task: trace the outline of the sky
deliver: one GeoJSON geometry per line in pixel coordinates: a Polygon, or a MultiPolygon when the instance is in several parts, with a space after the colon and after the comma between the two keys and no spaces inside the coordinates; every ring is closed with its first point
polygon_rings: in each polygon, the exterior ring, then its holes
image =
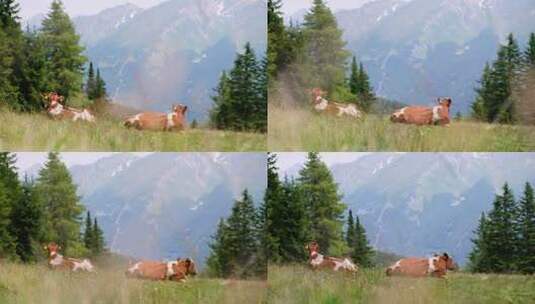
{"type": "MultiPolygon", "coordinates": [[[[62,0],[67,13],[72,17],[83,15],[93,15],[105,9],[128,3],[136,5],[143,8],[148,8],[166,0],[62,0]]],[[[48,11],[52,0],[19,0],[20,8],[20,15],[24,21],[38,14],[44,13],[45,15],[48,11]]]]}
{"type": "MultiPolygon", "coordinates": [[[[102,158],[111,156],[116,153],[106,152],[72,152],[68,153],[61,153],[60,157],[69,168],[76,165],[84,165],[91,164],[97,161],[102,158]]],[[[17,161],[16,165],[19,170],[19,172],[23,172],[37,164],[42,164],[46,161],[48,153],[36,152],[22,152],[20,153],[16,153],[17,157],[17,161]]],[[[150,153],[130,153],[137,155],[145,155],[150,153]]]]}
{"type": "MultiPolygon", "coordinates": [[[[279,167],[280,171],[284,173],[296,165],[300,165],[304,164],[307,156],[307,152],[288,152],[284,153],[276,153],[278,157],[277,167],[279,167]]],[[[346,163],[352,162],[370,153],[361,153],[339,152],[335,153],[320,153],[321,159],[330,167],[337,164],[346,163]]]]}
{"type": "MultiPolygon", "coordinates": [[[[372,1],[374,0],[326,0],[327,5],[334,11],[337,11],[343,9],[347,9],[356,8],[360,7],[363,3],[372,1]]],[[[304,8],[310,8],[314,0],[283,0],[283,5],[282,9],[285,14],[291,15],[300,10],[304,8]]]]}

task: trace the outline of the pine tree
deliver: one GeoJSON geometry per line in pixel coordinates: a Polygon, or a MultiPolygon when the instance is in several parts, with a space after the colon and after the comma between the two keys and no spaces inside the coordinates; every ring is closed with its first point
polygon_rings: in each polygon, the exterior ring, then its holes
{"type": "Polygon", "coordinates": [[[267,70],[267,74],[270,80],[275,78],[278,72],[284,69],[289,64],[291,59],[288,54],[288,41],[281,10],[282,4],[282,0],[268,0],[267,6],[268,10],[267,14],[268,18],[268,42],[267,55],[268,61],[267,70]]]}
{"type": "Polygon", "coordinates": [[[89,211],[87,211],[85,223],[84,227],[83,240],[84,244],[87,249],[92,250],[93,246],[94,246],[93,241],[94,237],[93,236],[93,229],[91,216],[89,211]]]}
{"type": "Polygon", "coordinates": [[[523,273],[531,274],[535,273],[535,204],[534,191],[532,187],[529,183],[526,183],[523,196],[519,202],[518,219],[518,232],[519,236],[517,248],[518,248],[517,265],[518,269],[523,273]]]}
{"type": "Polygon", "coordinates": [[[476,230],[474,231],[475,237],[472,241],[473,245],[473,249],[469,255],[469,269],[473,272],[490,272],[490,266],[487,259],[488,253],[487,245],[488,239],[486,227],[487,227],[487,219],[484,212],[483,212],[480,218],[478,226],[476,230]]]}
{"type": "Polygon", "coordinates": [[[16,241],[11,233],[11,217],[12,203],[9,198],[7,194],[8,189],[0,180],[0,258],[14,258],[15,254],[15,241],[16,241]]]}
{"type": "Polygon", "coordinates": [[[196,119],[193,119],[192,123],[190,124],[190,128],[193,129],[199,128],[198,127],[198,123],[196,119]]]}
{"type": "Polygon", "coordinates": [[[90,62],[89,66],[87,82],[85,87],[87,96],[90,100],[94,100],[96,97],[96,81],[94,71],[93,64],[94,63],[90,62]]]}
{"type": "Polygon", "coordinates": [[[16,88],[11,82],[12,69],[13,59],[8,38],[6,33],[0,27],[0,105],[9,105],[14,108],[17,100],[17,95],[16,88]]]}
{"type": "Polygon", "coordinates": [[[366,72],[362,63],[360,63],[358,80],[359,78],[359,86],[360,90],[357,95],[358,95],[360,108],[365,112],[369,112],[375,99],[374,93],[369,80],[369,77],[366,72]]]}
{"type": "Polygon", "coordinates": [[[34,189],[34,183],[26,177],[22,185],[22,197],[18,204],[14,205],[12,213],[12,220],[11,222],[13,234],[16,240],[16,252],[17,254],[23,262],[27,262],[34,261],[40,249],[39,241],[41,240],[42,228],[42,209],[39,203],[38,193],[34,189]]]}
{"type": "Polygon", "coordinates": [[[210,254],[207,260],[207,265],[208,271],[211,276],[218,277],[224,277],[228,275],[231,271],[231,264],[230,257],[226,249],[228,225],[226,223],[224,219],[221,219],[218,225],[215,235],[212,236],[212,241],[209,245],[210,249],[210,254]]]}
{"type": "Polygon", "coordinates": [[[354,244],[351,256],[354,262],[364,267],[369,267],[373,265],[372,261],[374,252],[367,239],[366,233],[364,228],[360,222],[358,215],[355,220],[354,244]]]}
{"type": "Polygon", "coordinates": [[[103,231],[101,229],[98,224],[97,218],[96,217],[94,218],[93,229],[91,234],[92,240],[92,246],[91,250],[93,254],[93,255],[97,255],[101,254],[104,250],[104,248],[105,244],[103,231]]]}
{"type": "Polygon", "coordinates": [[[527,65],[533,67],[535,67],[535,33],[531,33],[530,36],[528,43],[528,46],[524,54],[524,59],[527,65]]]}
{"type": "Polygon", "coordinates": [[[515,271],[515,265],[518,248],[516,248],[518,241],[516,221],[516,206],[513,194],[507,182],[503,187],[503,194],[496,196],[493,204],[493,208],[488,215],[488,225],[485,225],[485,231],[487,235],[485,245],[487,249],[487,262],[492,266],[487,270],[500,273],[515,271]]]}
{"type": "Polygon", "coordinates": [[[48,159],[43,168],[40,170],[35,189],[38,193],[41,205],[44,211],[44,235],[45,241],[54,241],[62,246],[67,253],[70,247],[79,248],[84,245],[80,241],[80,237],[81,215],[84,208],[79,202],[79,198],[76,193],[76,186],[73,184],[71,175],[66,167],[61,161],[58,154],[53,152],[48,154],[48,159]]]}
{"type": "Polygon", "coordinates": [[[280,248],[281,242],[281,236],[279,231],[281,224],[279,222],[282,218],[282,213],[280,209],[285,207],[281,205],[282,186],[279,178],[277,164],[277,155],[273,153],[268,153],[267,162],[267,188],[264,197],[264,203],[266,211],[266,221],[267,235],[265,236],[264,245],[269,253],[268,260],[270,262],[280,262],[281,258],[280,248]]]}
{"type": "Polygon", "coordinates": [[[352,248],[355,244],[356,240],[355,239],[355,230],[356,232],[352,211],[350,208],[347,221],[346,241],[346,242],[349,248],[352,248]]]}
{"type": "Polygon", "coordinates": [[[358,64],[355,56],[353,56],[351,65],[350,69],[349,84],[350,92],[355,95],[359,94],[360,91],[361,93],[361,82],[359,77],[360,75],[359,66],[358,64]]]}
{"type": "Polygon", "coordinates": [[[50,91],[55,91],[64,96],[68,99],[72,95],[81,91],[83,80],[83,69],[86,59],[82,54],[84,49],[79,43],[80,38],[76,33],[73,25],[69,17],[64,11],[62,2],[58,0],[54,0],[51,5],[51,9],[47,16],[43,21],[41,30],[46,52],[47,66],[47,79],[49,80],[48,87],[50,91]]]}
{"type": "Polygon", "coordinates": [[[320,247],[327,254],[331,254],[335,255],[342,254],[345,250],[345,244],[342,239],[343,215],[346,206],[340,201],[341,197],[338,193],[338,188],[327,166],[321,160],[318,153],[310,152],[304,167],[299,173],[298,181],[301,189],[305,194],[303,199],[309,225],[308,229],[310,238],[317,241],[320,247]]]}
{"type": "Polygon", "coordinates": [[[210,119],[211,123],[215,128],[220,129],[224,129],[230,127],[231,122],[237,119],[237,117],[234,117],[231,110],[229,86],[228,82],[229,80],[226,72],[224,70],[220,77],[218,87],[214,89],[215,95],[211,97],[214,102],[214,106],[210,112],[210,119]]]}
{"type": "Polygon", "coordinates": [[[107,94],[106,87],[105,83],[101,76],[100,69],[97,68],[96,78],[95,83],[95,99],[99,99],[106,98],[107,94]]]}
{"type": "Polygon", "coordinates": [[[310,87],[315,86],[320,87],[331,93],[346,87],[345,77],[346,69],[346,62],[351,54],[345,49],[346,43],[342,38],[342,32],[338,27],[336,19],[331,11],[322,0],[314,0],[312,9],[305,15],[302,32],[305,43],[304,48],[303,60],[305,70],[300,72],[308,78],[304,81],[310,87]]]}
{"type": "Polygon", "coordinates": [[[0,0],[0,103],[10,105],[13,109],[18,109],[20,96],[18,88],[18,70],[21,63],[22,39],[22,32],[20,26],[18,14],[19,12],[19,5],[13,0],[0,0]]]}

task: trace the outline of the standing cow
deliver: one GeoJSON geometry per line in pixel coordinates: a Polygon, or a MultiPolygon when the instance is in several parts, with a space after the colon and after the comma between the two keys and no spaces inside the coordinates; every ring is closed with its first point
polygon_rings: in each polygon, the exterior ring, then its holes
{"type": "Polygon", "coordinates": [[[451,257],[446,253],[439,255],[435,255],[429,258],[405,258],[398,261],[393,265],[386,269],[386,273],[388,276],[399,275],[403,276],[422,277],[428,276],[442,278],[446,275],[447,271],[456,269],[456,265],[451,257]]]}
{"type": "Polygon", "coordinates": [[[356,119],[360,118],[362,115],[361,113],[354,104],[345,104],[333,102],[330,102],[323,97],[327,94],[319,88],[315,88],[310,91],[312,95],[313,99],[314,108],[317,112],[330,114],[339,117],[345,116],[356,119]]]}
{"type": "Polygon", "coordinates": [[[172,106],[172,112],[168,113],[154,112],[143,112],[127,118],[124,122],[124,126],[128,128],[133,127],[139,130],[150,130],[161,131],[184,130],[186,127],[186,114],[188,107],[180,104],[172,106]]]}
{"type": "Polygon", "coordinates": [[[44,94],[42,96],[45,102],[47,113],[51,118],[56,119],[68,119],[75,122],[79,120],[84,121],[91,122],[95,122],[95,117],[89,110],[85,109],[78,109],[70,107],[65,106],[62,104],[64,101],[64,97],[55,92],[44,94]]]}
{"type": "Polygon", "coordinates": [[[414,106],[405,107],[393,113],[390,118],[391,121],[397,123],[402,123],[420,125],[449,125],[450,121],[449,113],[452,102],[451,98],[447,97],[445,98],[438,98],[438,105],[432,107],[414,106]]]}
{"type": "Polygon", "coordinates": [[[75,272],[80,271],[90,272],[94,272],[95,270],[89,259],[85,259],[81,260],[77,259],[64,257],[63,255],[59,254],[59,250],[61,250],[61,246],[53,242],[43,247],[48,252],[48,264],[51,269],[68,270],[75,272]]]}
{"type": "Polygon", "coordinates": [[[343,271],[356,273],[358,271],[358,267],[348,258],[341,258],[331,257],[325,256],[319,253],[319,246],[317,242],[313,241],[305,247],[309,252],[309,259],[308,263],[314,269],[318,269],[325,268],[330,269],[336,271],[343,271]]]}
{"type": "Polygon", "coordinates": [[[183,258],[179,258],[175,261],[164,262],[156,261],[139,261],[130,266],[126,272],[126,276],[131,277],[152,280],[169,280],[181,282],[185,282],[188,275],[197,275],[196,266],[193,260],[189,258],[181,259],[183,258]]]}

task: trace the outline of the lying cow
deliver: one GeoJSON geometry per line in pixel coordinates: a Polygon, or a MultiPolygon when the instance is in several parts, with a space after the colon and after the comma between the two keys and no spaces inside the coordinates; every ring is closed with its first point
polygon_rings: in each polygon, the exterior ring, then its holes
{"type": "Polygon", "coordinates": [[[48,253],[48,264],[51,269],[68,270],[75,272],[80,271],[93,272],[95,271],[94,267],[88,259],[81,260],[72,258],[63,257],[63,255],[59,254],[59,250],[61,250],[61,246],[53,242],[52,242],[47,245],[43,247],[48,253]]]}
{"type": "Polygon", "coordinates": [[[400,109],[391,115],[390,120],[396,123],[402,123],[420,125],[450,125],[449,111],[452,103],[452,98],[446,97],[448,98],[438,98],[438,105],[433,107],[415,106],[411,106],[400,109]]]}
{"type": "Polygon", "coordinates": [[[188,258],[183,259],[179,258],[175,261],[166,262],[152,261],[140,261],[130,266],[125,274],[129,277],[131,277],[152,280],[170,280],[174,281],[185,282],[188,275],[197,275],[196,266],[192,259],[188,258]]]}
{"type": "Polygon", "coordinates": [[[78,109],[70,107],[65,106],[62,104],[64,101],[64,97],[59,95],[55,91],[50,93],[44,94],[42,95],[44,99],[47,112],[49,116],[55,119],[69,119],[72,121],[78,121],[78,120],[90,122],[95,122],[95,118],[93,114],[89,110],[85,109],[78,109]]]}
{"type": "Polygon", "coordinates": [[[452,258],[446,253],[442,255],[438,255],[428,258],[405,258],[398,261],[393,265],[386,269],[386,274],[389,276],[397,275],[417,277],[422,277],[429,276],[441,278],[445,276],[448,270],[455,270],[456,266],[452,258]]]}
{"type": "Polygon", "coordinates": [[[318,269],[325,268],[330,269],[336,271],[357,272],[358,268],[350,259],[346,258],[341,258],[331,257],[325,256],[319,253],[319,246],[317,242],[314,241],[305,247],[309,252],[309,263],[313,269],[318,269]]]}
{"type": "Polygon", "coordinates": [[[172,112],[168,113],[154,112],[143,112],[127,118],[124,122],[124,126],[128,128],[133,127],[139,130],[153,130],[160,131],[183,130],[186,126],[186,114],[188,107],[184,105],[174,105],[172,108],[172,112]]]}
{"type": "Polygon", "coordinates": [[[346,104],[340,103],[330,102],[324,98],[327,93],[318,88],[311,89],[311,91],[313,98],[314,109],[320,113],[325,113],[338,116],[339,117],[346,116],[357,119],[363,115],[361,113],[354,104],[346,104]]]}

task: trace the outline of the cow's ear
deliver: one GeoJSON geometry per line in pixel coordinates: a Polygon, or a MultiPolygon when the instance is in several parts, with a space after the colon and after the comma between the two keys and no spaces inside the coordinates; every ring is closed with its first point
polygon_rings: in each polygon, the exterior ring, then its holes
{"type": "Polygon", "coordinates": [[[444,253],[443,256],[447,259],[449,259],[449,255],[446,253],[444,253]]]}
{"type": "Polygon", "coordinates": [[[182,113],[185,114],[188,109],[188,106],[184,106],[182,110],[182,113]]]}

